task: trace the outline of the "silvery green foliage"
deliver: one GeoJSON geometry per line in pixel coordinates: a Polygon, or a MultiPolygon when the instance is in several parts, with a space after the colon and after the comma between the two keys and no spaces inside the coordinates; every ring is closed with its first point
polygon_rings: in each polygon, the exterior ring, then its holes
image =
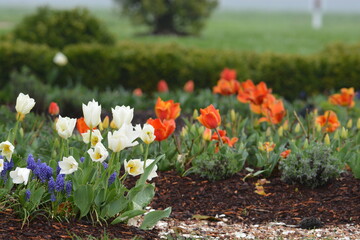
{"type": "Polygon", "coordinates": [[[280,161],[280,167],[282,171],[282,180],[289,183],[298,183],[309,187],[314,188],[324,185],[338,176],[342,172],[343,164],[339,158],[334,153],[333,149],[320,142],[312,142],[305,149],[297,148],[294,144],[290,144],[292,152],[287,158],[280,161]]]}
{"type": "Polygon", "coordinates": [[[223,145],[216,154],[214,146],[210,147],[193,161],[193,166],[190,172],[196,174],[213,181],[229,178],[230,177],[241,170],[243,167],[246,159],[248,155],[247,151],[242,148],[236,149],[232,148],[227,145],[223,145]]]}

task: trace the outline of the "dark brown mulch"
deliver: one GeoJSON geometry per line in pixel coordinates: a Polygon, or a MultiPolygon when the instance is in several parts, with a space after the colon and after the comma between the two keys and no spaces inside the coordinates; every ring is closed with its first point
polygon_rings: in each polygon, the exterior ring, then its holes
{"type": "MultiPolygon", "coordinates": [[[[225,214],[230,222],[260,223],[274,221],[280,221],[289,224],[296,224],[305,217],[316,217],[326,224],[360,223],[360,180],[354,179],[349,173],[343,174],[340,178],[324,187],[315,190],[300,186],[284,184],[279,178],[269,179],[270,183],[264,185],[265,191],[270,196],[263,196],[255,193],[255,179],[242,180],[244,174],[238,174],[229,179],[216,182],[210,182],[196,176],[181,177],[174,172],[159,172],[159,177],[154,179],[156,186],[156,195],[151,207],[161,209],[171,206],[173,210],[170,217],[181,220],[192,218],[196,214],[211,216],[225,214]]],[[[21,220],[10,211],[2,210],[0,214],[0,239],[65,239],[77,235],[85,238],[90,235],[98,238],[104,235],[104,230],[110,238],[130,239],[137,236],[147,239],[157,239],[157,231],[144,231],[121,224],[105,226],[94,226],[87,222],[81,221],[71,223],[51,221],[44,219],[35,220],[21,229],[21,220]]]]}
{"type": "Polygon", "coordinates": [[[246,182],[242,181],[243,175],[238,174],[229,179],[216,182],[210,182],[195,176],[181,178],[173,172],[160,173],[160,177],[155,180],[157,189],[155,198],[151,206],[156,209],[171,206],[172,210],[171,217],[178,219],[186,219],[191,217],[196,214],[214,216],[217,214],[224,214],[233,222],[260,223],[274,221],[280,221],[289,224],[298,224],[300,220],[306,217],[314,217],[319,219],[326,224],[360,223],[360,180],[354,178],[348,173],[343,174],[340,178],[324,187],[316,189],[312,189],[301,186],[291,185],[286,184],[278,178],[269,179],[270,183],[264,185],[265,192],[271,194],[268,196],[263,196],[255,193],[255,179],[247,179],[246,182]]]}
{"type": "Polygon", "coordinates": [[[4,239],[8,240],[13,239],[73,239],[79,237],[86,239],[91,236],[93,237],[100,238],[105,236],[113,238],[124,239],[132,239],[136,236],[141,237],[141,239],[156,239],[158,235],[156,230],[144,231],[134,227],[122,224],[103,226],[98,225],[94,226],[89,222],[83,221],[74,221],[69,223],[65,222],[60,222],[53,220],[42,218],[38,218],[30,222],[30,224],[25,224],[22,229],[22,220],[15,216],[11,210],[2,210],[0,213],[0,239],[4,239]]]}

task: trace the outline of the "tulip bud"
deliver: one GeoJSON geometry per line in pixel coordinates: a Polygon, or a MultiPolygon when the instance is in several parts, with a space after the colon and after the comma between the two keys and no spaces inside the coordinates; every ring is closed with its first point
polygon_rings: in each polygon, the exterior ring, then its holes
{"type": "Polygon", "coordinates": [[[325,145],[331,146],[330,145],[330,138],[328,134],[326,134],[324,140],[325,145]]]}
{"type": "Polygon", "coordinates": [[[316,124],[316,130],[317,132],[321,132],[322,128],[323,127],[319,124],[316,124]]]}
{"type": "Polygon", "coordinates": [[[343,127],[342,126],[341,135],[342,140],[343,139],[347,139],[348,135],[348,130],[343,127]]]}
{"type": "Polygon", "coordinates": [[[308,139],[305,139],[304,142],[303,147],[304,149],[308,148],[309,144],[308,139]]]}
{"type": "Polygon", "coordinates": [[[352,119],[349,119],[349,120],[346,125],[346,126],[348,129],[352,128],[353,123],[352,119]]]}
{"type": "Polygon", "coordinates": [[[102,127],[105,129],[109,127],[109,118],[110,117],[106,116],[103,121],[102,123],[102,127]]]}
{"type": "Polygon", "coordinates": [[[236,114],[233,108],[232,110],[231,108],[230,113],[230,118],[232,122],[235,122],[236,120],[236,114]]]}
{"type": "Polygon", "coordinates": [[[24,129],[22,127],[19,129],[19,133],[22,138],[24,137],[24,129]]]}
{"type": "Polygon", "coordinates": [[[186,82],[184,86],[184,91],[190,93],[192,93],[194,90],[194,81],[192,80],[190,80],[186,82]]]}
{"type": "Polygon", "coordinates": [[[134,96],[138,96],[139,97],[143,95],[143,93],[141,89],[142,88],[137,88],[133,90],[133,94],[134,96]]]}
{"type": "Polygon", "coordinates": [[[188,129],[185,125],[185,127],[183,127],[180,133],[181,137],[185,137],[188,133],[188,129]]]}
{"type": "Polygon", "coordinates": [[[360,129],[360,118],[358,118],[357,123],[357,129],[360,129]]]}
{"type": "Polygon", "coordinates": [[[294,133],[299,133],[300,131],[300,125],[301,124],[297,123],[294,130],[296,132],[294,133]]]}
{"type": "Polygon", "coordinates": [[[199,114],[197,109],[194,109],[193,114],[193,119],[198,119],[196,118],[200,115],[199,114]]]}
{"type": "Polygon", "coordinates": [[[114,120],[113,119],[110,123],[110,127],[113,129],[117,129],[116,125],[115,124],[114,120]]]}
{"type": "Polygon", "coordinates": [[[278,134],[279,136],[283,136],[283,130],[284,132],[283,126],[280,126],[278,129],[278,134]]]}
{"type": "Polygon", "coordinates": [[[157,85],[158,92],[167,92],[169,91],[167,83],[165,80],[160,80],[157,85]]]}
{"type": "Polygon", "coordinates": [[[335,133],[333,138],[336,140],[339,140],[340,138],[338,129],[335,133]]]}
{"type": "Polygon", "coordinates": [[[285,131],[289,129],[289,127],[288,120],[286,120],[283,125],[283,130],[285,130],[285,131]]]}
{"type": "Polygon", "coordinates": [[[267,135],[265,136],[269,136],[267,137],[271,136],[272,132],[271,134],[271,129],[272,128],[268,127],[265,134],[267,135]]]}
{"type": "Polygon", "coordinates": [[[60,110],[59,109],[59,105],[58,107],[57,103],[53,102],[51,102],[49,106],[48,111],[50,115],[54,116],[58,115],[60,110]]]}
{"type": "Polygon", "coordinates": [[[208,141],[212,140],[211,139],[212,134],[211,129],[205,128],[205,129],[202,136],[204,140],[208,141]]]}

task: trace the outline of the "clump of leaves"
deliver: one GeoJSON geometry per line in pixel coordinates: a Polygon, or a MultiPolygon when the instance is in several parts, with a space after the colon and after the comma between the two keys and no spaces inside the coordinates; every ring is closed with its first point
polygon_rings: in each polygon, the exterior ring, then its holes
{"type": "Polygon", "coordinates": [[[228,178],[240,171],[243,167],[246,159],[248,155],[247,151],[241,146],[237,149],[232,148],[227,145],[220,146],[218,153],[215,153],[216,144],[213,144],[208,147],[208,149],[198,156],[193,160],[193,166],[189,172],[200,175],[200,176],[208,179],[214,181],[228,178]]]}
{"type": "Polygon", "coordinates": [[[298,183],[313,188],[325,185],[327,183],[331,180],[339,176],[342,171],[344,164],[335,154],[332,148],[320,142],[312,142],[301,148],[297,147],[294,143],[290,143],[291,149],[291,154],[287,158],[280,161],[280,168],[282,171],[282,180],[289,183],[298,183]]]}

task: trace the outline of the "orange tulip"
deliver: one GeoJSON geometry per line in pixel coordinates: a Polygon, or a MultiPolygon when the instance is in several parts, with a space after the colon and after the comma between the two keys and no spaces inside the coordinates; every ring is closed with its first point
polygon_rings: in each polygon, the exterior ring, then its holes
{"type": "Polygon", "coordinates": [[[291,149],[288,149],[284,151],[280,154],[281,158],[286,159],[289,155],[291,153],[291,149]]]}
{"type": "Polygon", "coordinates": [[[154,119],[151,118],[147,120],[147,123],[153,126],[155,130],[154,133],[155,137],[156,136],[155,140],[158,141],[162,141],[168,138],[174,131],[176,127],[175,121],[172,119],[166,120],[160,120],[159,118],[155,119],[154,119]]]}
{"type": "Polygon", "coordinates": [[[221,117],[219,111],[220,110],[215,109],[213,105],[212,104],[207,107],[208,108],[202,109],[200,109],[200,113],[201,113],[199,117],[197,117],[197,120],[203,125],[207,128],[212,129],[217,128],[221,123],[221,117]]]}
{"type": "Polygon", "coordinates": [[[237,94],[237,91],[238,93],[240,87],[240,83],[236,80],[233,79],[231,80],[220,79],[215,87],[213,87],[213,93],[217,93],[223,95],[228,95],[237,94]]]}
{"type": "Polygon", "coordinates": [[[155,107],[155,110],[156,116],[162,120],[167,119],[174,119],[174,120],[178,117],[179,117],[181,111],[180,104],[181,103],[174,103],[174,100],[162,101],[160,97],[158,97],[155,107]]]}
{"type": "Polygon", "coordinates": [[[276,145],[275,143],[271,142],[264,142],[263,144],[258,147],[258,149],[265,152],[269,152],[273,151],[276,145]]]}
{"type": "Polygon", "coordinates": [[[186,82],[184,86],[184,91],[187,92],[192,93],[194,90],[194,81],[192,80],[190,80],[186,82]]]}
{"type": "Polygon", "coordinates": [[[249,103],[253,105],[252,110],[256,113],[261,113],[261,110],[259,110],[259,107],[263,102],[267,95],[271,93],[272,90],[267,88],[266,83],[262,82],[255,86],[255,84],[251,81],[253,80],[247,80],[247,81],[240,83],[240,89],[239,89],[237,98],[240,102],[245,103],[249,103]]]}
{"type": "Polygon", "coordinates": [[[316,123],[320,125],[321,127],[325,127],[325,131],[328,132],[333,132],[340,126],[340,122],[338,120],[336,113],[330,110],[324,113],[324,115],[318,116],[316,119],[316,123]]]}
{"type": "MultiPolygon", "coordinates": [[[[227,144],[231,147],[235,146],[234,145],[238,140],[238,138],[234,137],[230,139],[230,138],[226,136],[226,131],[224,130],[218,130],[219,133],[221,137],[222,141],[225,144],[227,144]]],[[[219,141],[219,137],[217,133],[216,132],[212,135],[211,140],[214,140],[219,141]]]]}
{"type": "Polygon", "coordinates": [[[281,122],[284,117],[286,113],[283,103],[281,100],[277,100],[272,94],[268,94],[263,103],[260,107],[261,112],[265,117],[260,118],[259,121],[260,122],[266,121],[271,123],[273,124],[277,124],[281,122]]]}
{"type": "Polygon", "coordinates": [[[167,83],[165,80],[160,80],[157,85],[157,88],[158,92],[167,92],[169,91],[167,83]]]}
{"type": "Polygon", "coordinates": [[[86,124],[84,118],[85,117],[80,117],[82,118],[77,119],[76,127],[80,134],[85,133],[90,129],[86,124]]]}
{"type": "Polygon", "coordinates": [[[143,94],[142,90],[140,89],[142,88],[137,88],[133,90],[133,95],[136,96],[142,96],[143,94]]]}
{"type": "Polygon", "coordinates": [[[51,102],[48,109],[49,114],[53,116],[58,115],[60,110],[58,104],[54,102],[51,102]]]}
{"type": "Polygon", "coordinates": [[[334,94],[329,97],[329,102],[335,105],[338,105],[351,108],[354,107],[355,103],[354,98],[354,88],[342,88],[340,94],[334,94]]]}
{"type": "Polygon", "coordinates": [[[221,73],[220,75],[221,79],[228,80],[228,81],[233,80],[237,79],[236,78],[236,70],[232,69],[225,68],[221,73]]]}

